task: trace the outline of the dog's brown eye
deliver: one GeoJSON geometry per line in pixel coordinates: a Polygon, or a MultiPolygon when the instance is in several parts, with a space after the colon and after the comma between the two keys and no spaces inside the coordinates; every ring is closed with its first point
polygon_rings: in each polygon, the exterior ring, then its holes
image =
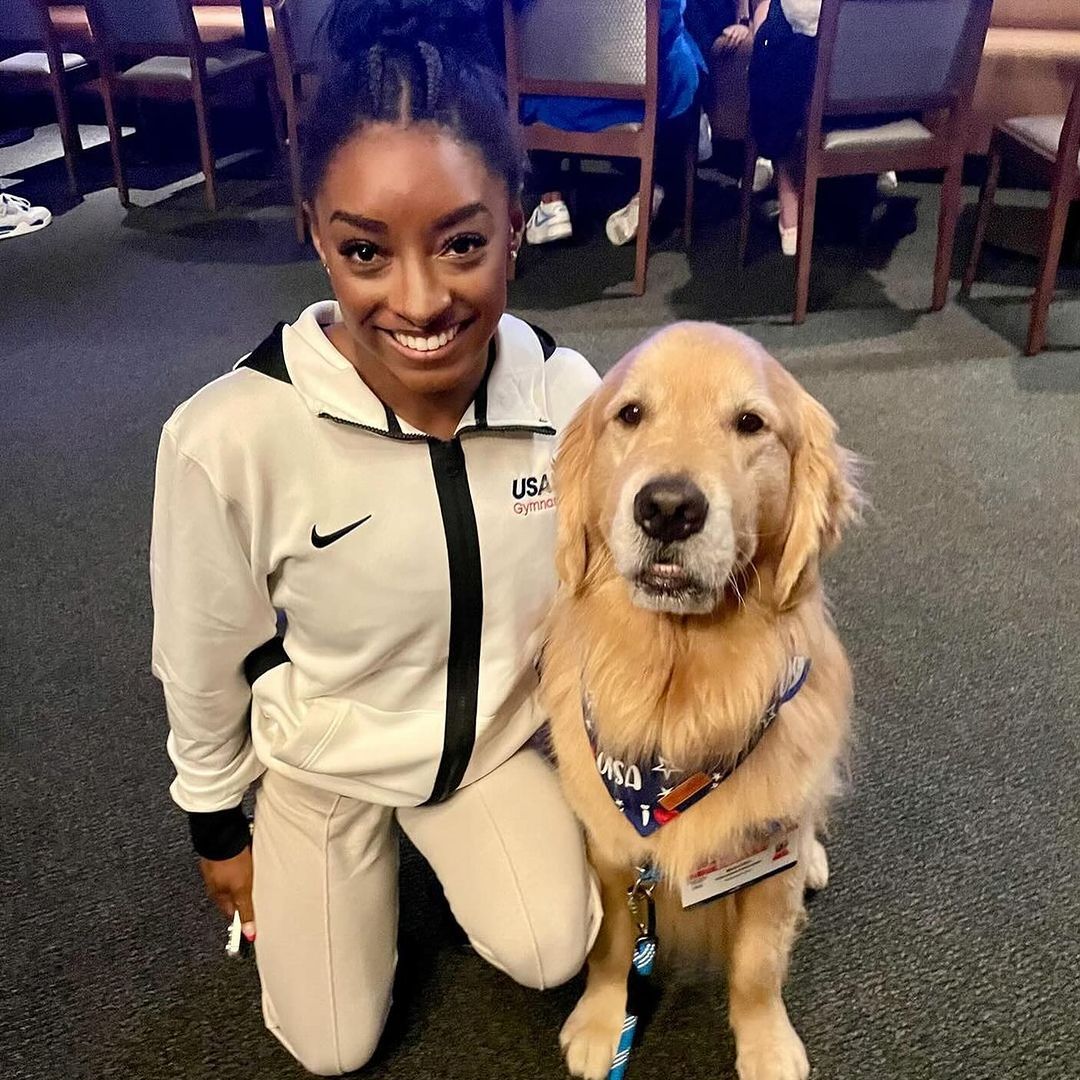
{"type": "Polygon", "coordinates": [[[640,406],[635,403],[631,403],[624,406],[617,414],[620,421],[628,426],[635,426],[639,424],[642,418],[642,411],[640,406]]]}
{"type": "Polygon", "coordinates": [[[736,422],[736,429],[740,434],[749,435],[759,432],[764,426],[764,419],[759,415],[752,412],[744,412],[739,415],[736,422]]]}

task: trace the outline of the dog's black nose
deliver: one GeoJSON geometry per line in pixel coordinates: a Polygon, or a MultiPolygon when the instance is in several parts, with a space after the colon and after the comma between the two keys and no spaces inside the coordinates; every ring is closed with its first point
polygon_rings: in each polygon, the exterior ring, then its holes
{"type": "Polygon", "coordinates": [[[634,520],[648,536],[666,543],[684,540],[702,530],[708,513],[708,501],[698,486],[685,476],[661,476],[647,483],[638,492],[634,501],[634,520]]]}

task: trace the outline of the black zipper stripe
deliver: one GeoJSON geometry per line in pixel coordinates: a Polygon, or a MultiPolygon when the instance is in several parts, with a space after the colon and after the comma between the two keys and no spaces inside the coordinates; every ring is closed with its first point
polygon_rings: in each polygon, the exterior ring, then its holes
{"type": "MultiPolygon", "coordinates": [[[[460,429],[455,437],[478,432],[491,433],[524,433],[553,436],[558,433],[554,427],[542,425],[511,424],[479,427],[475,425],[460,429]]],[[[378,435],[403,441],[431,441],[431,437],[424,434],[386,431],[377,427],[338,417],[325,412],[319,412],[318,417],[339,424],[356,428],[378,435]]]]}
{"type": "Polygon", "coordinates": [[[403,433],[399,428],[397,433],[388,430],[384,430],[377,427],[338,417],[325,412],[319,412],[319,418],[326,419],[339,424],[356,428],[378,435],[402,441],[427,441],[430,437],[422,434],[403,433]]]}
{"type": "Polygon", "coordinates": [[[487,364],[482,379],[475,392],[473,401],[474,411],[474,426],[485,430],[488,426],[487,418],[488,404],[488,386],[489,378],[497,356],[496,341],[493,336],[489,344],[487,364]]]}
{"type": "Polygon", "coordinates": [[[475,425],[459,429],[456,438],[466,434],[487,433],[523,433],[552,436],[557,434],[556,429],[550,426],[516,425],[500,425],[479,427],[475,425]]]}
{"type": "Polygon", "coordinates": [[[448,442],[430,440],[429,449],[447,546],[450,584],[450,624],[443,751],[428,804],[443,801],[457,789],[469,764],[475,743],[483,613],[483,585],[478,531],[461,442],[456,438],[448,442]]]}

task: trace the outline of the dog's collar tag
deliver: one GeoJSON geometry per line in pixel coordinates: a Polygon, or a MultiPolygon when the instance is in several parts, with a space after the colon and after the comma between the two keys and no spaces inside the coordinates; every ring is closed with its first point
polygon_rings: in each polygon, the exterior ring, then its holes
{"type": "Polygon", "coordinates": [[[809,657],[794,657],[789,662],[772,701],[746,743],[733,760],[724,758],[707,770],[686,770],[660,756],[644,762],[627,762],[612,756],[599,745],[591,703],[587,692],[583,692],[582,705],[584,720],[598,773],[615,805],[642,837],[647,837],[698,802],[728,778],[753,750],[775,720],[781,706],[791,700],[805,684],[811,665],[809,657]]]}

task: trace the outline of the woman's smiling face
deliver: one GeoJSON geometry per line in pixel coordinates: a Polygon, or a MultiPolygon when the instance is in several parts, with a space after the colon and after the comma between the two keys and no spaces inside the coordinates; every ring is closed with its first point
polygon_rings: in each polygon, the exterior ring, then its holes
{"type": "Polygon", "coordinates": [[[423,397],[445,394],[464,384],[474,384],[486,365],[488,344],[506,307],[506,256],[520,210],[512,205],[504,180],[490,172],[479,152],[459,142],[435,124],[369,124],[341,145],[331,158],[310,209],[313,237],[341,308],[347,339],[335,341],[377,394],[391,389],[423,397]]]}

